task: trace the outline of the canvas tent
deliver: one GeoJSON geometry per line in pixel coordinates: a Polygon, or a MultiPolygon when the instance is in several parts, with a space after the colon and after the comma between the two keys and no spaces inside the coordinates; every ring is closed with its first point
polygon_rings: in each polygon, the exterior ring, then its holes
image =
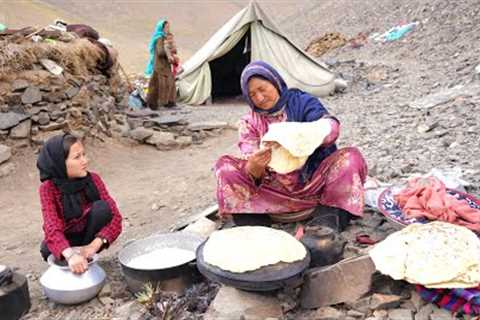
{"type": "Polygon", "coordinates": [[[187,104],[200,104],[206,101],[209,97],[232,96],[240,94],[240,76],[243,69],[250,61],[262,60],[272,65],[282,76],[289,87],[303,90],[317,96],[326,96],[334,90],[334,75],[323,65],[317,62],[306,53],[286,38],[256,2],[251,2],[248,6],[235,15],[212,36],[199,51],[183,64],[184,71],[177,80],[177,84],[180,101],[187,104]]]}

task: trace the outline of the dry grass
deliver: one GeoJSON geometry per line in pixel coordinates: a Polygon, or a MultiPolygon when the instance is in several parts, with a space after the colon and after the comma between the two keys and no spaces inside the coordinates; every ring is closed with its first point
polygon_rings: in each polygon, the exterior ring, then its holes
{"type": "Polygon", "coordinates": [[[96,46],[85,39],[78,39],[67,43],[62,42],[48,43],[36,43],[29,41],[18,44],[7,41],[0,41],[0,78],[6,77],[10,74],[33,69],[34,64],[39,63],[39,59],[49,59],[54,61],[70,73],[77,76],[85,76],[94,72],[98,59],[101,59],[103,54],[96,46]]]}

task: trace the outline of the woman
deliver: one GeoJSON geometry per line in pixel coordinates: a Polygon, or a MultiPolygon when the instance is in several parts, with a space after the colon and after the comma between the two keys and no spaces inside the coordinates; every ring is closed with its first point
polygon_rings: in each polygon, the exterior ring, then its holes
{"type": "Polygon", "coordinates": [[[320,205],[337,208],[329,210],[339,213],[331,217],[336,220],[335,226],[343,228],[351,216],[363,216],[364,198],[363,186],[367,173],[366,163],[359,151],[355,148],[338,149],[334,143],[339,133],[339,121],[330,115],[317,98],[297,89],[288,89],[283,79],[271,66],[264,62],[257,61],[246,66],[241,77],[242,94],[252,110],[241,119],[239,146],[243,159],[239,159],[231,156],[223,156],[217,161],[215,168],[217,179],[217,196],[220,214],[225,215],[248,213],[277,215],[278,214],[304,211],[320,205]],[[301,169],[287,174],[278,174],[267,168],[271,157],[271,150],[268,148],[260,150],[260,141],[268,130],[270,124],[283,121],[310,122],[322,118],[328,119],[331,131],[301,169]]]}
{"type": "Polygon", "coordinates": [[[155,31],[150,41],[149,47],[150,53],[150,59],[145,72],[146,77],[151,75],[147,97],[147,105],[152,109],[157,110],[161,106],[170,107],[175,106],[176,100],[176,93],[175,80],[172,71],[172,65],[176,62],[170,47],[165,40],[166,36],[170,34],[170,23],[164,20],[160,20],[157,24],[155,31]]]}
{"type": "Polygon", "coordinates": [[[45,238],[41,245],[41,255],[45,261],[51,253],[58,259],[65,258],[70,269],[75,273],[82,273],[88,269],[87,259],[109,246],[120,235],[122,228],[121,222],[122,218],[115,202],[110,196],[102,180],[97,174],[87,171],[88,160],[86,157],[84,148],[80,140],[69,134],[53,136],[46,142],[39,155],[37,162],[41,183],[39,190],[43,217],[43,227],[45,238]],[[76,251],[71,247],[79,247],[76,251]]]}

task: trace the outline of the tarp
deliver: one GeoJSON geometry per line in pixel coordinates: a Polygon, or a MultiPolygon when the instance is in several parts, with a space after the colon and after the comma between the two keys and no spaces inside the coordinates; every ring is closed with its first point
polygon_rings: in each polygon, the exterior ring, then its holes
{"type": "Polygon", "coordinates": [[[209,62],[219,58],[228,53],[249,31],[251,55],[251,61],[262,60],[273,66],[285,80],[289,87],[300,89],[318,97],[330,94],[334,89],[334,75],[322,64],[316,61],[284,36],[280,30],[264,12],[257,3],[251,2],[248,6],[239,12],[224,25],[187,61],[183,65],[184,72],[179,76],[177,82],[179,101],[188,104],[200,104],[204,102],[212,95],[212,77],[209,62]]]}

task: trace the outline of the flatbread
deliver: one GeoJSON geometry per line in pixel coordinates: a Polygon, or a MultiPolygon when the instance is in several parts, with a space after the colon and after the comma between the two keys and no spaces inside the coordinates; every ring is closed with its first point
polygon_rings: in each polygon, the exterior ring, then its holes
{"type": "Polygon", "coordinates": [[[165,269],[185,264],[195,259],[196,256],[194,251],[187,250],[179,248],[160,248],[144,254],[134,258],[129,261],[128,266],[135,269],[154,270],[161,269],[165,269]]]}
{"type": "Polygon", "coordinates": [[[412,224],[400,231],[389,236],[383,241],[375,246],[369,253],[376,266],[377,270],[397,280],[405,280],[411,283],[424,285],[433,288],[465,288],[477,286],[480,282],[480,239],[471,231],[464,227],[444,222],[437,221],[426,224],[412,224]]]}
{"type": "Polygon", "coordinates": [[[305,163],[308,158],[323,142],[325,138],[331,131],[330,119],[321,119],[313,122],[282,122],[270,124],[268,132],[262,138],[262,147],[265,147],[265,142],[276,142],[280,145],[272,148],[272,158],[268,166],[278,173],[285,174],[300,169],[305,163]]]}
{"type": "Polygon", "coordinates": [[[243,227],[237,227],[214,232],[207,241],[203,249],[203,254],[205,262],[226,271],[240,273],[257,270],[264,266],[272,265],[281,262],[290,263],[304,259],[307,253],[303,244],[287,232],[266,227],[254,226],[247,226],[243,227]]]}

